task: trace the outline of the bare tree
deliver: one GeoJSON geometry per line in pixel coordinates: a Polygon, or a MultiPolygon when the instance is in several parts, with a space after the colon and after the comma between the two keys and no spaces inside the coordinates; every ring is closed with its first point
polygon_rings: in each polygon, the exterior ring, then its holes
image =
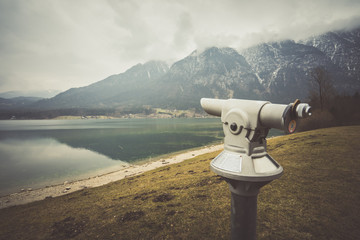
{"type": "Polygon", "coordinates": [[[335,95],[335,91],[330,77],[328,73],[322,66],[318,66],[311,71],[311,79],[310,86],[311,84],[310,93],[310,97],[311,101],[319,104],[320,106],[321,111],[323,111],[324,107],[328,106],[330,101],[334,96],[335,95]]]}

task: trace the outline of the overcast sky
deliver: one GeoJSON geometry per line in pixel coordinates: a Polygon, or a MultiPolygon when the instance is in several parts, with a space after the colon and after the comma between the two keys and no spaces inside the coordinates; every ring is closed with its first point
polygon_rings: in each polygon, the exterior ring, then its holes
{"type": "Polygon", "coordinates": [[[217,0],[108,0],[0,0],[0,92],[15,90],[44,90],[49,89],[66,90],[72,87],[81,87],[103,79],[110,75],[123,72],[133,65],[151,60],[162,60],[172,63],[185,57],[196,49],[204,49],[210,46],[228,46],[238,49],[245,48],[257,43],[275,40],[290,39],[296,40],[328,31],[360,26],[360,0],[217,0]]]}

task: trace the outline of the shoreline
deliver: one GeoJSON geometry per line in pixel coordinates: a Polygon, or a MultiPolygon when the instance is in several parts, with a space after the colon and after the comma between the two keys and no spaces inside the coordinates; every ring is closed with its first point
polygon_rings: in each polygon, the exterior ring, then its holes
{"type": "Polygon", "coordinates": [[[206,153],[218,151],[223,149],[223,144],[217,144],[203,147],[198,149],[194,149],[172,155],[153,161],[140,164],[133,164],[122,169],[99,175],[85,179],[68,182],[67,180],[62,184],[54,185],[36,189],[32,189],[14,193],[0,197],[0,209],[12,206],[24,204],[42,200],[46,198],[58,197],[67,194],[84,189],[96,187],[105,185],[109,183],[123,179],[127,177],[135,176],[154,169],[167,165],[178,163],[206,153]]]}

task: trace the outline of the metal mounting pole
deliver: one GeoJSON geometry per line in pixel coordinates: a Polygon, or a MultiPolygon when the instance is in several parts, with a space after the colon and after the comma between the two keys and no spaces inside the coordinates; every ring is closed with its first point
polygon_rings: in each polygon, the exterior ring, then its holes
{"type": "Polygon", "coordinates": [[[243,181],[226,178],[224,179],[228,182],[231,194],[231,240],[256,240],[257,201],[257,197],[260,191],[260,188],[272,181],[255,182],[243,181]]]}
{"type": "Polygon", "coordinates": [[[241,196],[232,192],[231,195],[231,240],[256,240],[256,228],[257,206],[257,195],[253,196],[241,196]]]}

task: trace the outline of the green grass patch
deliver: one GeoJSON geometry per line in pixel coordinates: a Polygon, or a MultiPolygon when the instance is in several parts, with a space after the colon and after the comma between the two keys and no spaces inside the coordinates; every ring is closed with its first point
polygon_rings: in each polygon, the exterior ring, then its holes
{"type": "MultiPolygon", "coordinates": [[[[209,170],[209,163],[219,152],[199,156],[181,163],[167,166],[101,187],[83,190],[64,196],[0,210],[0,239],[230,239],[230,193],[226,182],[209,170]]],[[[258,239],[360,239],[360,166],[359,162],[360,148],[360,126],[352,126],[317,130],[274,138],[268,141],[268,152],[284,167],[284,175],[261,189],[258,200],[258,210],[257,231],[258,239]]]]}

